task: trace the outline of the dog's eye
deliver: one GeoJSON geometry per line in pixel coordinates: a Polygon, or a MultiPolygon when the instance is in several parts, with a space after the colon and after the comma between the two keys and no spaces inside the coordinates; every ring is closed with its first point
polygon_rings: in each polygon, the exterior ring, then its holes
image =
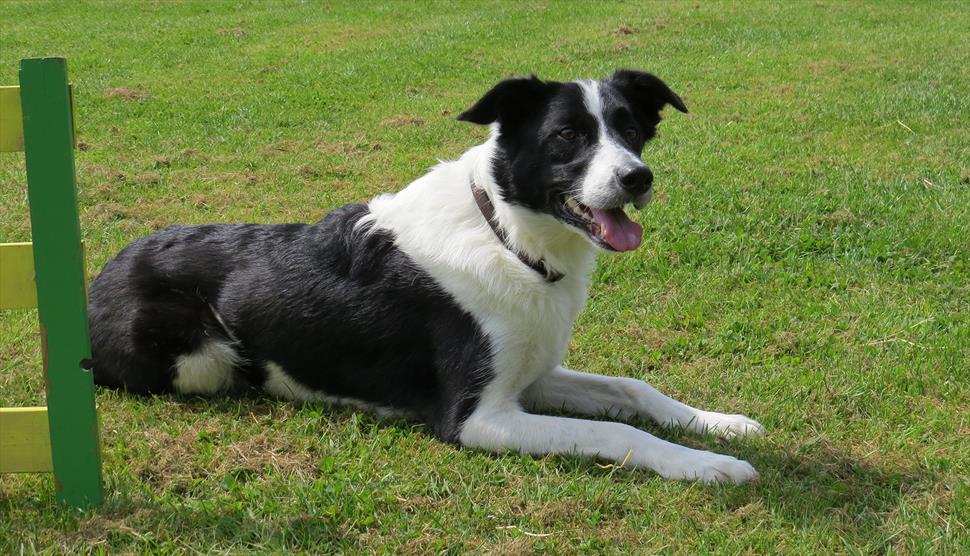
{"type": "Polygon", "coordinates": [[[630,143],[635,143],[639,137],[639,133],[636,129],[632,127],[628,127],[624,132],[626,138],[630,143]]]}
{"type": "Polygon", "coordinates": [[[565,139],[570,141],[574,140],[577,136],[577,132],[572,128],[567,127],[559,131],[559,136],[565,139]]]}

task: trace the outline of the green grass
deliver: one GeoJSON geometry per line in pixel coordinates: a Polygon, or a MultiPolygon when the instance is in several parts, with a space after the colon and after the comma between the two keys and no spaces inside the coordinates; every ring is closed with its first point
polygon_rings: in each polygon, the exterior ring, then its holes
{"type": "MultiPolygon", "coordinates": [[[[76,91],[81,148],[77,154],[81,221],[92,273],[128,242],[170,223],[312,221],[339,205],[398,189],[442,158],[453,158],[485,137],[484,130],[453,120],[499,78],[532,72],[553,79],[603,76],[622,66],[656,72],[683,96],[692,114],[671,113],[644,155],[658,177],[657,201],[638,216],[648,235],[639,252],[602,258],[566,362],[576,368],[639,377],[694,406],[747,413],[769,428],[765,438],[730,443],[642,426],[669,439],[750,459],[763,476],[755,485],[713,487],[665,481],[650,473],[608,470],[576,458],[496,456],[443,446],[419,426],[326,406],[251,400],[143,399],[99,391],[108,502],[96,512],[76,513],[56,507],[48,476],[0,476],[0,552],[204,552],[561,553],[966,553],[970,548],[970,81],[970,10],[961,2],[624,3],[378,4],[352,2],[0,2],[0,83],[15,84],[17,60],[26,56],[66,55],[76,91]]],[[[0,316],[0,406],[43,404],[43,383],[35,313],[9,311],[0,316]]],[[[0,239],[29,239],[22,156],[0,157],[0,239]]]]}

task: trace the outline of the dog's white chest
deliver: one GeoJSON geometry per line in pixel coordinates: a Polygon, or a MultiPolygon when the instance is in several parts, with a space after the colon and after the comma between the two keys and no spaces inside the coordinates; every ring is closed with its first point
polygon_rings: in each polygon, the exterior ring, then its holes
{"type": "Polygon", "coordinates": [[[584,304],[585,298],[585,288],[577,290],[552,286],[528,296],[511,299],[502,315],[484,319],[485,327],[493,346],[493,368],[496,380],[483,392],[483,397],[515,401],[520,393],[540,376],[559,365],[565,353],[572,330],[572,324],[584,304]]]}

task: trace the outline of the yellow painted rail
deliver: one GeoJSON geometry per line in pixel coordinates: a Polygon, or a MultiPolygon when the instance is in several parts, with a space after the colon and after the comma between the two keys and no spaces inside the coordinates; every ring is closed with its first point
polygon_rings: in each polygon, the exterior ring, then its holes
{"type": "Polygon", "coordinates": [[[16,309],[35,308],[37,304],[32,242],[23,243],[6,243],[0,244],[0,309],[16,309]]]}
{"type": "Polygon", "coordinates": [[[0,473],[31,472],[49,472],[53,470],[52,464],[48,413],[46,407],[23,407],[21,408],[0,408],[0,473]]]}
{"type": "Polygon", "coordinates": [[[20,152],[24,150],[23,118],[21,109],[20,86],[0,86],[0,152],[20,152]]]}
{"type": "MultiPolygon", "coordinates": [[[[20,86],[0,86],[0,152],[23,152],[25,148],[20,86]]],[[[69,84],[68,89],[71,107],[71,123],[72,143],[76,148],[77,142],[74,115],[76,110],[73,86],[69,84]]]]}

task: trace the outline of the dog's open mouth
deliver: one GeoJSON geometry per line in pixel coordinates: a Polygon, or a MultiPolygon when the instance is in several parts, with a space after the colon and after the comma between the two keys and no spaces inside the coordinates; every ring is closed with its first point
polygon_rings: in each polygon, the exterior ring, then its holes
{"type": "Polygon", "coordinates": [[[633,221],[627,216],[622,207],[617,207],[610,209],[597,209],[586,206],[573,197],[565,194],[562,198],[561,219],[567,223],[584,231],[591,240],[605,249],[616,251],[631,251],[639,247],[642,239],[643,230],[641,226],[633,221]]]}

